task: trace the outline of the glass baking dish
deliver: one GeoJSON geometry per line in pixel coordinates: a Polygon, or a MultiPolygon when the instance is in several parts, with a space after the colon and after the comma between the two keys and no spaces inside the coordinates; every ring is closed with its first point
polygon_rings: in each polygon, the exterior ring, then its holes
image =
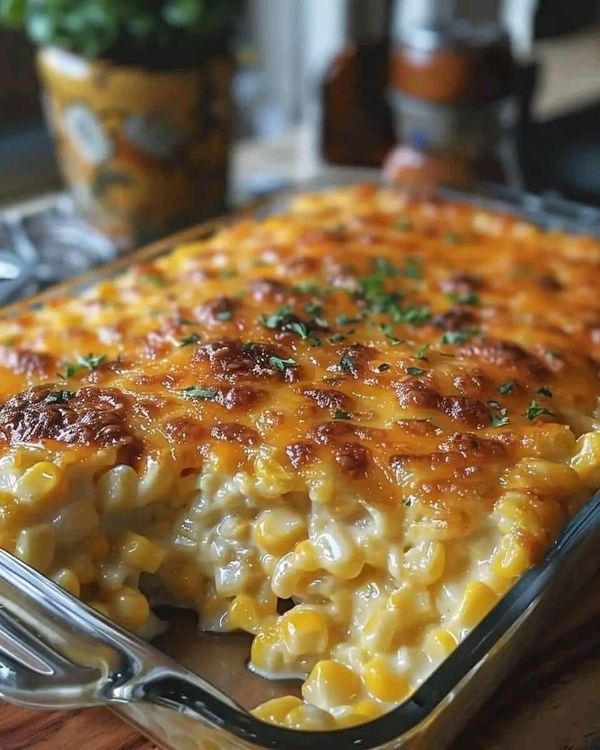
{"type": "MultiPolygon", "coordinates": [[[[290,682],[265,681],[244,669],[249,643],[243,636],[199,634],[190,618],[178,612],[168,614],[169,630],[150,645],[127,633],[7,553],[0,551],[0,696],[23,705],[49,708],[107,704],[162,746],[175,749],[230,750],[234,748],[275,748],[282,750],[328,746],[333,750],[352,748],[439,749],[445,747],[498,686],[518,660],[600,567],[600,491],[572,518],[541,564],[527,572],[473,631],[408,700],[388,714],[364,725],[330,732],[302,732],[272,726],[255,719],[246,709],[273,696],[290,693],[290,682]]],[[[441,189],[441,196],[513,214],[547,227],[559,227],[574,233],[600,234],[600,212],[556,199],[519,194],[496,188],[484,187],[472,193],[441,189]]],[[[57,295],[76,293],[91,283],[114,275],[133,263],[162,255],[181,242],[208,236],[224,223],[239,218],[240,213],[184,232],[6,310],[5,314],[18,314],[57,295]]],[[[372,173],[350,169],[329,180],[309,184],[310,189],[374,178],[372,173]]],[[[285,205],[286,196],[277,197],[249,210],[252,215],[277,212],[285,205]]]]}

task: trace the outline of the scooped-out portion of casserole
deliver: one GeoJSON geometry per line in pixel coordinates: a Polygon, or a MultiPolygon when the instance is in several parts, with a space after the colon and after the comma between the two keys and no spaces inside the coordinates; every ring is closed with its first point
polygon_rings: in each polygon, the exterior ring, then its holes
{"type": "Polygon", "coordinates": [[[522,221],[461,204],[411,198],[392,190],[363,185],[296,197],[288,213],[258,221],[245,220],[85,291],[0,322],[0,544],[121,625],[147,637],[157,630],[151,603],[168,601],[197,610],[202,628],[220,631],[241,629],[253,634],[250,667],[266,677],[298,676],[304,697],[278,698],[255,709],[257,717],[292,728],[324,729],[366,722],[403,701],[446,657],[527,568],[539,560],[566,522],[600,485],[598,408],[600,353],[600,244],[591,239],[544,231],[522,221]]]}

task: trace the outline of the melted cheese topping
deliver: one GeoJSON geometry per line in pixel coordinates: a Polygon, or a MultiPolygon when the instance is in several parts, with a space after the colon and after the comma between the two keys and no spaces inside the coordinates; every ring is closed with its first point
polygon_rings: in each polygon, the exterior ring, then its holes
{"type": "Polygon", "coordinates": [[[414,200],[390,190],[360,186],[297,197],[288,215],[244,222],[96,285],[78,297],[48,301],[41,309],[2,321],[0,333],[0,543],[127,627],[149,634],[153,618],[147,601],[168,600],[198,609],[204,627],[253,632],[252,665],[259,673],[302,677],[304,702],[291,697],[256,709],[258,717],[292,727],[323,728],[366,721],[402,701],[460,641],[525,569],[535,562],[600,481],[597,401],[600,348],[600,245],[592,239],[544,231],[516,219],[457,204],[414,200]]]}

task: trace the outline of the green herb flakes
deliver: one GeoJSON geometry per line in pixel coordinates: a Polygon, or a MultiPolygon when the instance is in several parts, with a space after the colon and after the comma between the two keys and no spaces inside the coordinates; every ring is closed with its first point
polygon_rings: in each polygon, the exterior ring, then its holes
{"type": "Polygon", "coordinates": [[[196,333],[192,333],[182,338],[177,340],[177,346],[180,348],[198,343],[200,340],[200,336],[196,333]]]}
{"type": "Polygon", "coordinates": [[[498,391],[503,395],[508,395],[512,393],[515,385],[514,381],[506,381],[498,386],[498,391]]]}
{"type": "Polygon", "coordinates": [[[283,373],[290,369],[298,366],[298,363],[292,358],[284,359],[274,356],[269,357],[269,362],[272,367],[278,371],[283,373]]]}
{"type": "Polygon", "coordinates": [[[539,405],[534,398],[529,404],[524,414],[528,420],[533,421],[539,417],[543,415],[554,416],[554,412],[546,408],[539,405]]]}
{"type": "Polygon", "coordinates": [[[219,393],[218,390],[210,388],[204,388],[195,386],[191,386],[182,390],[184,398],[192,400],[214,400],[219,393]]]}
{"type": "Polygon", "coordinates": [[[68,402],[75,395],[73,392],[66,390],[61,390],[57,391],[53,391],[47,394],[43,401],[48,404],[59,404],[68,402]]]}
{"type": "Polygon", "coordinates": [[[337,421],[344,421],[351,420],[352,418],[351,414],[345,411],[340,409],[336,409],[333,416],[333,419],[337,421]]]}

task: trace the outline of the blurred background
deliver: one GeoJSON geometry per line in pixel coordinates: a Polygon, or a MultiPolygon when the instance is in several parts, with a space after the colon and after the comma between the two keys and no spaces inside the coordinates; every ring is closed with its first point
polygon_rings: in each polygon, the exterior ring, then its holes
{"type": "Polygon", "coordinates": [[[381,168],[388,180],[418,188],[443,183],[468,185],[487,180],[535,192],[552,191],[572,200],[600,206],[600,0],[261,0],[0,0],[0,211],[0,277],[14,284],[0,287],[0,297],[8,298],[84,268],[174,229],[218,213],[225,207],[344,165],[381,168]],[[39,261],[25,287],[27,258],[39,261]]]}

